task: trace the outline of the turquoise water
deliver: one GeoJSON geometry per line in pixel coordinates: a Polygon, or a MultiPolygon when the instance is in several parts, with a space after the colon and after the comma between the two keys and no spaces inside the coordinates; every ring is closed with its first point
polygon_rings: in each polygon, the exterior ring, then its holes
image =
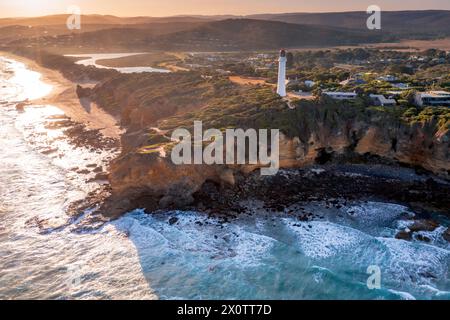
{"type": "Polygon", "coordinates": [[[342,217],[338,217],[335,211],[319,203],[306,206],[324,218],[308,222],[299,222],[297,218],[279,214],[267,213],[258,208],[252,216],[245,215],[231,222],[223,224],[218,219],[208,218],[196,212],[172,212],[149,216],[140,211],[136,211],[114,223],[118,229],[124,231],[137,248],[144,274],[160,298],[167,299],[360,299],[449,299],[449,246],[439,237],[444,228],[426,234],[433,239],[430,245],[418,241],[408,242],[393,238],[397,229],[405,223],[410,216],[402,206],[380,203],[356,203],[338,210],[342,217]],[[367,286],[367,268],[372,265],[379,266],[381,271],[381,289],[369,290],[367,286]],[[359,217],[351,216],[346,212],[359,210],[359,217]],[[170,225],[169,220],[172,216],[179,219],[176,224],[170,225]]]}
{"type": "Polygon", "coordinates": [[[64,138],[62,131],[45,129],[45,123],[62,113],[56,106],[38,105],[27,106],[24,112],[17,112],[14,102],[48,93],[49,88],[40,82],[38,74],[30,72],[26,67],[11,60],[0,60],[0,299],[265,299],[450,299],[449,269],[450,265],[449,244],[442,239],[443,227],[423,234],[432,239],[429,244],[415,240],[408,242],[395,239],[395,233],[409,224],[414,213],[400,205],[372,202],[354,202],[340,208],[329,208],[322,202],[313,202],[290,207],[294,214],[266,212],[261,203],[248,201],[250,212],[226,223],[219,218],[210,218],[198,212],[168,212],[148,214],[138,209],[117,220],[93,228],[85,228],[89,220],[89,212],[74,220],[64,213],[68,205],[99,186],[94,183],[86,183],[90,176],[84,177],[70,169],[75,166],[83,168],[92,163],[102,163],[109,155],[71,146],[64,138]],[[369,290],[367,286],[367,268],[373,265],[381,269],[381,289],[369,290]],[[301,211],[301,207],[314,214],[313,221],[300,222],[294,213],[301,211]],[[52,153],[42,152],[54,148],[52,153]]]}

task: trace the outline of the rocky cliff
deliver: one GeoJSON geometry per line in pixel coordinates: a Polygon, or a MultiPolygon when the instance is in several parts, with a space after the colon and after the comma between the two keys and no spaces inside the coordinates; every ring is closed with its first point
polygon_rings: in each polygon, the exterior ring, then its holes
{"type": "MultiPolygon", "coordinates": [[[[291,121],[292,130],[282,130],[291,134],[280,134],[280,168],[301,168],[309,165],[331,163],[382,163],[394,166],[404,165],[415,168],[421,168],[445,179],[449,178],[450,168],[449,139],[450,135],[447,125],[443,126],[437,117],[431,117],[425,121],[409,123],[395,120],[391,117],[375,113],[364,117],[339,112],[339,109],[325,107],[302,111],[297,123],[291,121]]],[[[245,175],[260,167],[256,165],[227,166],[223,165],[173,165],[169,154],[160,151],[164,149],[164,142],[148,147],[148,136],[152,137],[151,141],[168,141],[165,137],[154,132],[150,135],[147,130],[126,134],[123,139],[124,151],[123,155],[112,163],[110,178],[113,197],[107,210],[112,216],[137,207],[152,209],[168,207],[180,208],[193,202],[193,195],[200,190],[205,183],[210,181],[222,186],[235,185],[238,176],[245,175]]]]}
{"type": "Polygon", "coordinates": [[[281,167],[295,167],[336,160],[351,161],[359,156],[368,155],[378,156],[387,160],[414,167],[420,167],[443,177],[448,177],[450,172],[450,154],[449,143],[450,134],[448,129],[437,130],[436,118],[423,123],[405,124],[398,124],[394,127],[388,122],[383,126],[362,122],[346,122],[333,129],[319,122],[315,129],[310,131],[306,136],[295,137],[290,139],[283,136],[280,146],[281,167]]]}

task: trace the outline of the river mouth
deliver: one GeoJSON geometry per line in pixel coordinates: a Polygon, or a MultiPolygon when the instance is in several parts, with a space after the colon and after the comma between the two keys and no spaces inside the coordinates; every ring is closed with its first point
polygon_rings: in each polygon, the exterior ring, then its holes
{"type": "Polygon", "coordinates": [[[95,168],[106,165],[114,156],[114,152],[72,145],[62,129],[48,124],[60,120],[65,116],[56,106],[27,104],[22,111],[15,108],[18,102],[43,96],[49,90],[36,75],[15,61],[2,59],[0,79],[1,102],[0,111],[0,263],[0,298],[5,299],[390,299],[450,299],[449,264],[449,243],[443,240],[443,234],[449,224],[445,217],[430,213],[441,224],[436,229],[419,233],[431,241],[425,242],[416,238],[406,241],[394,238],[397,232],[411,226],[417,213],[406,206],[387,202],[335,199],[343,204],[338,208],[320,200],[298,201],[281,210],[268,210],[261,201],[246,199],[240,205],[246,209],[237,216],[206,214],[200,211],[160,211],[147,213],[142,210],[135,210],[113,221],[99,221],[92,226],[90,210],[77,212],[75,216],[68,213],[69,205],[101,187],[101,182],[95,180],[95,168]],[[367,285],[369,265],[381,268],[381,288],[372,290],[367,285]],[[23,76],[14,78],[20,72],[23,76]],[[30,87],[42,89],[33,91],[30,87]]]}

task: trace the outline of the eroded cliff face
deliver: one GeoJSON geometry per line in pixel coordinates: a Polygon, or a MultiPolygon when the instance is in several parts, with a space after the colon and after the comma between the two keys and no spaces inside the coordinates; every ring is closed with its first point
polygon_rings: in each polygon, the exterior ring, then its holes
{"type": "Polygon", "coordinates": [[[217,183],[234,183],[232,170],[223,166],[195,165],[174,165],[169,157],[162,157],[156,153],[151,154],[129,153],[129,154],[117,160],[112,164],[110,178],[113,194],[116,198],[123,200],[123,206],[128,207],[128,202],[139,198],[146,199],[148,205],[152,207],[158,207],[181,206],[188,204],[193,200],[192,194],[198,190],[203,184],[207,180],[213,181],[217,183]]]}
{"type": "Polygon", "coordinates": [[[351,160],[352,156],[365,155],[374,155],[385,159],[415,167],[423,168],[445,178],[449,178],[450,168],[450,134],[449,130],[436,130],[436,123],[432,121],[424,123],[416,123],[412,125],[403,124],[393,127],[388,124],[384,127],[360,122],[347,123],[334,129],[318,124],[317,130],[310,131],[308,135],[291,139],[282,136],[280,143],[280,161],[281,167],[295,167],[308,165],[316,163],[320,164],[338,158],[351,160]]]}
{"type": "MultiPolygon", "coordinates": [[[[307,128],[298,136],[291,138],[281,134],[280,139],[280,168],[299,168],[309,165],[338,161],[343,162],[366,161],[368,155],[383,159],[393,163],[397,162],[415,167],[420,167],[448,179],[450,170],[449,143],[449,130],[437,130],[438,126],[433,121],[425,123],[404,124],[380,126],[362,121],[343,121],[330,125],[325,122],[315,122],[307,128]]],[[[193,194],[199,190],[205,182],[210,181],[223,185],[234,185],[236,173],[249,173],[260,167],[253,165],[230,166],[222,165],[174,165],[169,155],[161,156],[159,152],[147,153],[138,152],[144,143],[143,133],[135,133],[124,136],[124,154],[112,163],[110,178],[114,205],[108,209],[113,216],[134,208],[143,207],[150,209],[173,207],[182,207],[193,201],[193,194]]]]}

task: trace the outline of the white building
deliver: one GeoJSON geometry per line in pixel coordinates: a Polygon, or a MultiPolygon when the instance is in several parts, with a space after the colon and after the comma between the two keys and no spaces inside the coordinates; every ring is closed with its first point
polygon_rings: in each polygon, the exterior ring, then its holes
{"type": "Polygon", "coordinates": [[[381,76],[377,79],[381,81],[392,82],[397,81],[397,77],[396,77],[393,75],[383,75],[385,76],[381,76]]]}
{"type": "Polygon", "coordinates": [[[415,97],[415,101],[418,106],[449,106],[450,108],[450,92],[442,91],[431,91],[427,92],[417,93],[415,97]]]}
{"type": "Polygon", "coordinates": [[[341,87],[342,86],[353,85],[359,85],[364,84],[367,82],[360,76],[355,76],[357,77],[347,79],[340,82],[341,87]]]}
{"type": "Polygon", "coordinates": [[[405,90],[409,89],[409,84],[403,83],[393,83],[392,86],[401,90],[405,90]]]}
{"type": "Polygon", "coordinates": [[[333,99],[338,100],[354,100],[357,96],[358,95],[354,92],[323,92],[323,94],[333,99]]]}
{"type": "Polygon", "coordinates": [[[306,87],[311,88],[315,86],[315,82],[311,80],[305,80],[304,83],[306,87]]]}
{"type": "Polygon", "coordinates": [[[282,97],[286,97],[286,64],[287,60],[286,55],[286,51],[282,49],[283,50],[280,50],[279,64],[278,75],[277,94],[278,94],[282,97]]]}
{"type": "Polygon", "coordinates": [[[397,103],[395,99],[391,99],[387,98],[383,95],[370,94],[369,96],[372,101],[375,105],[382,106],[395,106],[397,103]]]}

